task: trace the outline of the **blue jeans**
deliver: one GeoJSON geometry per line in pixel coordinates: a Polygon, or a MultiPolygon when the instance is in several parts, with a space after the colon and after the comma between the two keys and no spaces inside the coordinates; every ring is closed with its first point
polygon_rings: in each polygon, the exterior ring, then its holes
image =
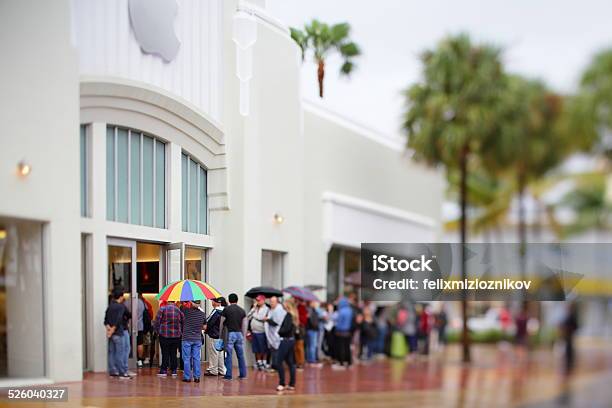
{"type": "Polygon", "coordinates": [[[385,352],[385,343],[388,330],[387,326],[386,325],[384,326],[379,326],[378,328],[378,332],[375,349],[375,353],[382,354],[385,352]]]}
{"type": "Polygon", "coordinates": [[[310,329],[306,331],[307,337],[306,343],[307,347],[306,354],[306,359],[308,363],[316,363],[318,360],[317,352],[318,348],[318,330],[310,330],[310,329]]]}
{"type": "Polygon", "coordinates": [[[246,364],[245,360],[244,351],[244,338],[241,332],[229,332],[226,347],[226,355],[225,359],[226,373],[224,378],[228,379],[232,379],[232,355],[234,348],[236,351],[239,368],[239,372],[240,378],[246,378],[247,374],[246,364]]]}
{"type": "Polygon", "coordinates": [[[285,386],[285,372],[284,363],[286,363],[289,369],[289,373],[290,377],[289,382],[289,386],[295,386],[296,378],[295,350],[295,341],[292,337],[291,339],[282,339],[276,354],[274,364],[278,372],[279,378],[279,385],[285,386]]]}
{"type": "Polygon", "coordinates": [[[121,333],[114,334],[108,341],[108,372],[112,375],[123,375],[128,373],[128,361],[130,349],[130,338],[127,330],[125,330],[121,333]]]}
{"type": "Polygon", "coordinates": [[[193,378],[198,379],[200,378],[201,360],[201,347],[202,345],[200,340],[196,341],[191,341],[183,340],[182,343],[182,353],[181,353],[184,365],[183,378],[190,380],[192,377],[191,369],[192,370],[191,364],[193,361],[193,378]]]}

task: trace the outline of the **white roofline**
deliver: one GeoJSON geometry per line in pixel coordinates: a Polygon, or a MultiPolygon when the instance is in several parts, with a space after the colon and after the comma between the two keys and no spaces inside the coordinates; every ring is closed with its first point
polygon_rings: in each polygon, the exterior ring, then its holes
{"type": "Polygon", "coordinates": [[[237,6],[237,11],[242,11],[247,13],[255,17],[272,28],[277,30],[286,35],[289,35],[290,31],[286,24],[285,24],[278,19],[274,17],[266,10],[256,5],[246,1],[241,0],[237,6]]]}
{"type": "Polygon", "coordinates": [[[347,129],[355,132],[367,138],[377,142],[390,148],[399,151],[407,151],[406,144],[404,140],[401,136],[388,134],[378,131],[360,123],[348,117],[331,110],[328,108],[309,100],[303,99],[302,102],[304,110],[317,115],[347,129]]]}
{"type": "Polygon", "coordinates": [[[325,203],[333,203],[363,211],[369,212],[376,215],[385,216],[389,218],[393,218],[432,228],[436,227],[438,223],[433,218],[411,212],[362,199],[333,192],[327,191],[323,193],[322,201],[325,203]]]}

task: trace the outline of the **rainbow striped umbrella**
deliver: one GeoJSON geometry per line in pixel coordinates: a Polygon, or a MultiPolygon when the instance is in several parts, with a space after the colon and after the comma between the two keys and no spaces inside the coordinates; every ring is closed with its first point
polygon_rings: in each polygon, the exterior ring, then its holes
{"type": "Polygon", "coordinates": [[[181,280],[167,285],[159,292],[156,298],[161,301],[191,301],[198,300],[215,299],[222,296],[220,292],[207,283],[196,280],[181,280]]]}

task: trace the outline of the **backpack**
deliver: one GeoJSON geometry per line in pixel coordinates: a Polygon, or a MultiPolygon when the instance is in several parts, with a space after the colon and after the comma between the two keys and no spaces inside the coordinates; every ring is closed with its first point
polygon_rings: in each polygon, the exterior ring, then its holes
{"type": "Polygon", "coordinates": [[[319,325],[320,319],[316,309],[312,308],[309,308],[308,312],[307,328],[310,330],[317,330],[319,329],[319,325]]]}
{"type": "Polygon", "coordinates": [[[293,322],[293,318],[290,313],[287,313],[284,318],[278,332],[278,335],[282,338],[293,338],[296,332],[296,328],[293,322]]]}
{"type": "Polygon", "coordinates": [[[147,333],[152,331],[152,324],[151,317],[145,304],[145,307],[143,311],[143,333],[147,333]]]}

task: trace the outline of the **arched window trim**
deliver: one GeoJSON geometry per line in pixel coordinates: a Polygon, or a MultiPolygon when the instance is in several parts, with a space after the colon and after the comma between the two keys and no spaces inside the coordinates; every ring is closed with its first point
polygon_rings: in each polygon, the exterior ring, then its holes
{"type": "Polygon", "coordinates": [[[220,125],[194,106],[172,96],[165,91],[142,83],[121,79],[87,77],[82,79],[80,85],[81,123],[100,122],[138,130],[177,145],[204,166],[207,170],[208,182],[208,211],[228,210],[227,176],[225,136],[220,125]]]}

